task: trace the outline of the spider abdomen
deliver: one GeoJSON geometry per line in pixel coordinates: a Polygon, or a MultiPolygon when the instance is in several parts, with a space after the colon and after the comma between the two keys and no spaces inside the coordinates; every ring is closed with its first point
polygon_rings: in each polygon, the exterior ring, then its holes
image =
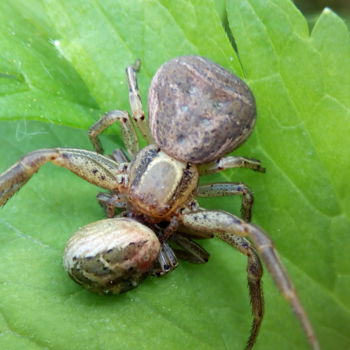
{"type": "Polygon", "coordinates": [[[181,56],[167,62],[159,68],[152,81],[149,91],[149,123],[152,134],[156,142],[164,152],[181,161],[201,164],[213,161],[236,148],[245,141],[253,129],[256,117],[256,110],[254,98],[247,85],[240,79],[222,67],[200,56],[181,56]]]}

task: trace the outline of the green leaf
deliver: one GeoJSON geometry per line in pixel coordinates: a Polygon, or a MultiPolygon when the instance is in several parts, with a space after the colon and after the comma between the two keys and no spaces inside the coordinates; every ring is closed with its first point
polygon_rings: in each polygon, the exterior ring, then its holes
{"type": "MultiPolygon", "coordinates": [[[[185,54],[203,55],[235,72],[246,80],[253,90],[258,105],[258,121],[254,134],[235,154],[261,159],[268,172],[263,175],[244,170],[208,177],[202,181],[244,181],[255,193],[254,222],[269,233],[290,273],[321,342],[322,349],[346,349],[350,347],[348,327],[350,320],[350,277],[347,253],[350,248],[349,222],[350,204],[349,178],[350,146],[350,56],[349,33],[342,20],[329,10],[324,11],[310,33],[305,19],[289,0],[246,0],[228,1],[225,18],[222,1],[200,0],[132,0],[128,1],[48,0],[17,1],[3,0],[0,4],[0,170],[4,170],[26,153],[34,149],[59,146],[91,149],[85,130],[105,111],[112,109],[129,109],[124,69],[138,58],[142,59],[139,84],[144,102],[151,78],[159,66],[170,58],[185,54]],[[239,54],[232,48],[232,36],[239,54]]],[[[105,297],[93,295],[72,282],[64,272],[61,260],[65,242],[81,226],[105,216],[94,199],[98,189],[61,168],[47,165],[0,211],[0,255],[0,349],[15,349],[242,349],[248,336],[251,319],[245,272],[246,258],[217,240],[204,241],[203,245],[211,254],[211,260],[205,265],[180,264],[178,269],[162,278],[149,278],[138,288],[121,296],[105,297]]],[[[264,279],[266,314],[255,349],[309,349],[307,342],[287,302],[279,294],[266,272],[264,279]]],[[[239,213],[240,198],[215,198],[201,201],[203,206],[239,213]]],[[[107,150],[123,146],[116,127],[102,140],[107,150]]]]}

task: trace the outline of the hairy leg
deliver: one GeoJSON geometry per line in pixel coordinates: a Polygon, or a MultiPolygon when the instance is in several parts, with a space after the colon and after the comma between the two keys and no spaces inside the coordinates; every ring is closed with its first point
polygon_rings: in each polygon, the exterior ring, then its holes
{"type": "Polygon", "coordinates": [[[261,167],[261,163],[259,160],[253,159],[237,156],[228,156],[219,159],[211,163],[200,166],[200,174],[203,175],[216,173],[223,170],[233,168],[247,168],[256,171],[260,172],[265,173],[266,169],[261,167]]]}
{"type": "Polygon", "coordinates": [[[115,216],[115,212],[116,208],[123,209],[127,208],[127,200],[125,196],[120,194],[111,192],[112,193],[101,192],[99,193],[98,193],[96,197],[100,205],[104,208],[106,215],[108,218],[112,218],[115,216]]]}
{"type": "Polygon", "coordinates": [[[248,260],[247,265],[247,274],[249,291],[252,310],[253,320],[251,327],[251,331],[245,350],[249,350],[252,349],[258,335],[262,322],[264,311],[264,302],[261,279],[263,274],[263,269],[259,258],[254,248],[253,248],[248,240],[240,236],[234,234],[230,234],[221,238],[225,239],[224,240],[243,254],[247,256],[248,260]]]}
{"type": "Polygon", "coordinates": [[[0,175],[0,206],[3,205],[45,164],[49,162],[67,169],[89,182],[97,186],[110,190],[117,190],[122,187],[126,179],[125,170],[127,166],[125,163],[119,164],[109,158],[94,152],[84,150],[67,148],[53,148],[51,149],[45,149],[37,150],[27,154],[11,167],[0,175]]]}
{"type": "Polygon", "coordinates": [[[309,318],[298,297],[294,286],[275,249],[271,240],[263,230],[251,224],[245,222],[239,218],[226,212],[220,211],[213,211],[206,210],[185,214],[179,218],[181,224],[195,230],[214,233],[219,238],[232,245],[232,237],[236,236],[247,237],[252,240],[255,247],[285,299],[289,302],[292,308],[300,322],[308,338],[313,350],[320,350],[319,344],[309,318]]]}
{"type": "Polygon", "coordinates": [[[112,159],[114,160],[118,163],[128,163],[129,161],[125,153],[120,149],[115,149],[112,153],[112,159]]]}
{"type": "Polygon", "coordinates": [[[114,110],[107,113],[102,116],[96,123],[92,125],[88,131],[88,135],[97,153],[103,153],[103,148],[100,141],[99,136],[104,130],[116,122],[119,122],[122,128],[122,132],[123,142],[130,156],[133,157],[139,150],[139,145],[136,133],[132,124],[129,116],[127,112],[123,111],[114,110]]]}
{"type": "Polygon", "coordinates": [[[138,86],[136,73],[140,70],[141,62],[140,60],[135,60],[137,61],[133,65],[126,68],[126,72],[128,85],[129,89],[129,99],[133,118],[136,124],[144,138],[150,143],[154,143],[153,139],[149,131],[147,120],[145,118],[145,114],[143,110],[142,103],[140,95],[138,86]]]}
{"type": "Polygon", "coordinates": [[[177,232],[170,236],[169,240],[174,243],[182,249],[173,249],[177,257],[191,263],[198,264],[202,264],[208,262],[210,254],[203,248],[193,240],[187,237],[185,233],[184,234],[180,232],[177,232]]]}
{"type": "Polygon", "coordinates": [[[242,195],[241,215],[244,220],[248,222],[251,220],[252,210],[254,199],[253,194],[249,188],[245,184],[241,183],[214,183],[212,184],[208,184],[199,186],[196,193],[196,196],[201,197],[212,197],[225,196],[242,195]]]}
{"type": "Polygon", "coordinates": [[[158,266],[156,266],[152,272],[152,274],[158,276],[162,276],[168,273],[173,270],[178,266],[178,262],[175,254],[169,244],[165,242],[163,244],[162,242],[161,250],[158,257],[158,266]]]}

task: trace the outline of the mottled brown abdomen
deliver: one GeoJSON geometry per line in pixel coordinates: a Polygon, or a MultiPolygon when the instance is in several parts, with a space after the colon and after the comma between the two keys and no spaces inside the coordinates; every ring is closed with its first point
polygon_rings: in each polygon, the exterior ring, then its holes
{"type": "Polygon", "coordinates": [[[151,132],[156,142],[164,152],[179,160],[198,164],[210,162],[221,157],[240,145],[250,134],[255,123],[256,111],[254,99],[247,85],[241,80],[220,66],[204,58],[197,56],[184,56],[173,59],[161,66],[152,80],[149,92],[149,120],[151,132]]]}

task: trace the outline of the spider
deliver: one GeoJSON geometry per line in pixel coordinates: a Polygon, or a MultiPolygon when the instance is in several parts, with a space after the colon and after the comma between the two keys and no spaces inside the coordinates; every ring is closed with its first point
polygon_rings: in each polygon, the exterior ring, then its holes
{"type": "Polygon", "coordinates": [[[126,69],[133,123],[127,112],[116,110],[106,114],[90,128],[88,134],[96,152],[78,149],[64,148],[41,149],[29,153],[0,176],[0,205],[4,205],[47,161],[65,168],[91,183],[109,191],[97,195],[98,200],[104,207],[109,218],[92,223],[80,229],[68,242],[64,254],[64,265],[69,274],[75,281],[94,292],[102,294],[117,294],[135,287],[149,274],[163,275],[177,267],[177,257],[196,263],[205,263],[210,255],[192,239],[216,237],[226,242],[247,257],[248,284],[253,318],[250,334],[245,349],[251,349],[256,341],[264,314],[264,305],[261,281],[263,272],[261,258],[284,297],[288,300],[299,320],[314,350],[320,349],[312,326],[270,238],[257,226],[250,224],[253,196],[248,187],[242,183],[217,183],[198,185],[199,175],[215,173],[226,169],[243,167],[261,172],[265,171],[258,160],[224,155],[241,145],[252,132],[256,118],[254,97],[245,83],[222,67],[202,57],[196,56],[183,56],[171,60],[160,67],[153,78],[149,91],[149,127],[146,122],[138,89],[136,74],[140,67],[140,60],[126,69]],[[194,197],[228,196],[242,195],[241,218],[227,212],[201,208],[194,197]],[[110,156],[104,155],[99,136],[104,130],[115,122],[120,122],[124,144],[131,161],[123,151],[117,150],[110,156]],[[134,124],[149,142],[148,146],[140,150],[134,124]],[[122,212],[115,217],[115,208],[122,208],[122,212]],[[177,248],[171,248],[169,242],[175,244],[177,248]]]}

